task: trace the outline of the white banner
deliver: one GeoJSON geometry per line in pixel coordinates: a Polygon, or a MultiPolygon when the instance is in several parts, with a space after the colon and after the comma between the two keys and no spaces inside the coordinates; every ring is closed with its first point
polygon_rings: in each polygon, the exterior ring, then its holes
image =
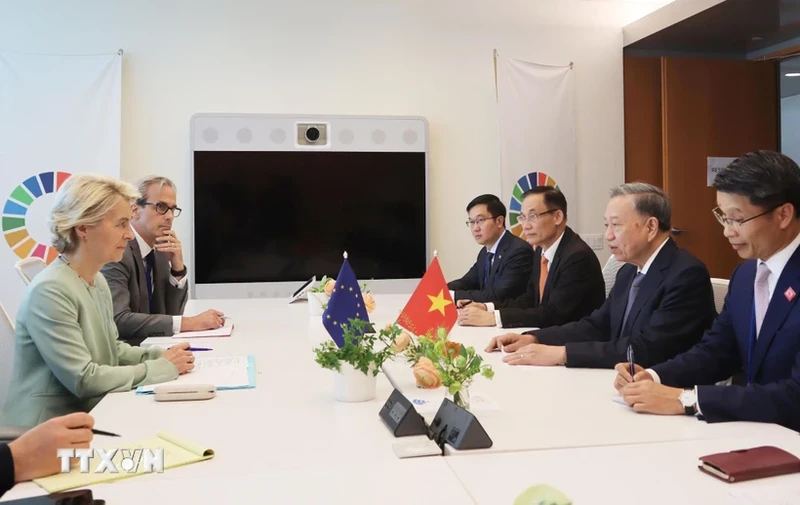
{"type": "Polygon", "coordinates": [[[569,205],[577,202],[575,115],[575,90],[572,64],[564,66],[547,66],[515,59],[506,59],[495,53],[495,60],[501,165],[501,198],[509,209],[508,226],[516,235],[521,236],[522,227],[517,221],[521,205],[521,195],[530,188],[542,185],[557,186],[565,195],[569,205]]]}
{"type": "Polygon", "coordinates": [[[119,177],[120,166],[121,84],[122,54],[86,55],[37,55],[0,52],[0,207],[2,214],[0,221],[4,238],[0,243],[0,300],[13,319],[25,290],[24,283],[13,267],[22,258],[37,256],[50,263],[58,256],[51,246],[47,222],[55,192],[71,174],[83,172],[101,173],[119,177]]]}

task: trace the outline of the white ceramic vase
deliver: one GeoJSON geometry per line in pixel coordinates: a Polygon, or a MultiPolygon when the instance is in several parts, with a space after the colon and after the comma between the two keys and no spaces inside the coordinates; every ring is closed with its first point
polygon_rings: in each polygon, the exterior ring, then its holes
{"type": "Polygon", "coordinates": [[[321,316],[324,311],[324,306],[329,302],[329,297],[326,293],[322,292],[317,293],[315,292],[309,292],[308,296],[309,316],[321,316]]]}
{"type": "Polygon", "coordinates": [[[341,372],[335,374],[334,383],[334,396],[337,401],[346,402],[365,402],[374,399],[376,394],[377,377],[373,374],[375,367],[371,366],[368,374],[365,374],[348,363],[340,362],[341,372]]]}

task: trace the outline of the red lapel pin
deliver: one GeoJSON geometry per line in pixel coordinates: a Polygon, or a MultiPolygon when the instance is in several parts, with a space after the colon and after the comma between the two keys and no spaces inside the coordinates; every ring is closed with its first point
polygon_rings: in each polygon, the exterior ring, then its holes
{"type": "Polygon", "coordinates": [[[787,300],[791,302],[796,296],[796,292],[790,287],[785,291],[784,296],[785,296],[787,300]]]}

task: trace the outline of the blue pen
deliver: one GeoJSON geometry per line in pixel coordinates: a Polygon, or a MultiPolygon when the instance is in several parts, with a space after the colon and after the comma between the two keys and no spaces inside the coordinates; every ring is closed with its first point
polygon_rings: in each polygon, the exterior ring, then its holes
{"type": "Polygon", "coordinates": [[[631,379],[632,377],[632,380],[635,374],[635,369],[634,352],[631,345],[629,345],[627,349],[627,358],[629,363],[631,379]]]}
{"type": "Polygon", "coordinates": [[[213,351],[213,349],[212,348],[196,347],[190,347],[186,350],[194,352],[195,351],[213,351]]]}

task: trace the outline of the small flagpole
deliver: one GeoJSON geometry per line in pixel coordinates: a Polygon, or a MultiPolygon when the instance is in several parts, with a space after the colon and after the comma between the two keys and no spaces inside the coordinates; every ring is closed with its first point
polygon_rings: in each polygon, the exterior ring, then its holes
{"type": "Polygon", "coordinates": [[[343,254],[343,258],[346,259],[348,258],[348,253],[345,251],[343,254]]]}
{"type": "Polygon", "coordinates": [[[434,250],[433,255],[435,259],[438,255],[438,251],[436,250],[434,250]]]}

